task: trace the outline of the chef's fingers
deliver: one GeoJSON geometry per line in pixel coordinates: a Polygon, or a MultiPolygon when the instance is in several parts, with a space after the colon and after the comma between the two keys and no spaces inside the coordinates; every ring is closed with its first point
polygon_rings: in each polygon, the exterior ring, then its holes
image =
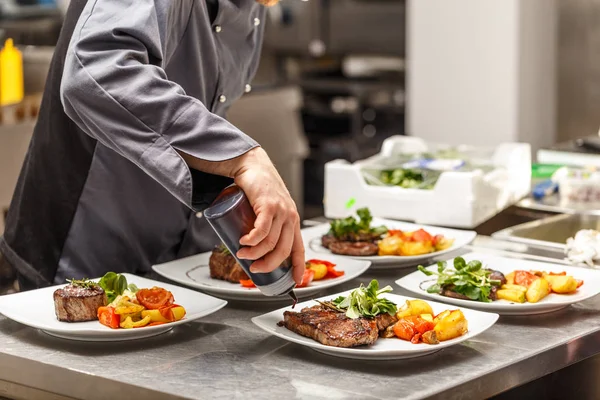
{"type": "Polygon", "coordinates": [[[295,227],[294,231],[294,239],[291,251],[291,259],[293,267],[293,276],[296,283],[300,286],[305,270],[305,251],[303,241],[301,234],[300,225],[299,220],[295,227]]]}
{"type": "Polygon", "coordinates": [[[278,242],[274,250],[269,253],[263,258],[255,262],[251,267],[251,272],[256,273],[267,273],[272,271],[279,267],[289,256],[292,248],[294,237],[294,224],[286,221],[281,230],[281,234],[278,242]]]}
{"type": "Polygon", "coordinates": [[[271,231],[274,218],[276,217],[275,211],[270,208],[266,207],[263,211],[257,213],[257,216],[254,224],[254,228],[247,234],[243,236],[240,240],[240,244],[243,246],[247,246],[251,247],[256,246],[264,240],[265,240],[271,231]]]}
{"type": "Polygon", "coordinates": [[[253,260],[257,260],[274,250],[279,242],[284,220],[277,215],[272,221],[268,234],[261,242],[254,246],[241,248],[238,252],[238,257],[242,259],[253,260]]]}

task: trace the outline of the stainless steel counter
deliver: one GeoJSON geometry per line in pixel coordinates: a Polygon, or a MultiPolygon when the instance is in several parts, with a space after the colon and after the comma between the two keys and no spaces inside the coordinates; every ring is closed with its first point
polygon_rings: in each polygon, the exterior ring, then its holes
{"type": "MultiPolygon", "coordinates": [[[[28,398],[83,398],[87,399],[132,398],[155,399],[248,398],[349,399],[434,398],[453,399],[486,398],[556,371],[600,352],[600,296],[552,314],[522,317],[502,317],[492,329],[472,340],[425,357],[399,361],[373,362],[357,361],[331,357],[268,335],[253,325],[249,318],[282,306],[278,304],[231,303],[223,310],[199,321],[183,325],[164,335],[136,342],[104,343],[87,343],[61,340],[0,317],[0,396],[28,398]]],[[[399,277],[413,270],[369,272],[359,279],[332,289],[329,293],[353,288],[360,282],[376,278],[383,284],[393,284],[397,293],[406,294],[392,282],[399,277]]],[[[476,246],[484,244],[500,251],[507,248],[517,252],[528,252],[527,246],[495,241],[489,238],[477,238],[474,250],[486,251],[476,246]]],[[[535,258],[542,259],[549,255],[539,254],[535,258]]]]}

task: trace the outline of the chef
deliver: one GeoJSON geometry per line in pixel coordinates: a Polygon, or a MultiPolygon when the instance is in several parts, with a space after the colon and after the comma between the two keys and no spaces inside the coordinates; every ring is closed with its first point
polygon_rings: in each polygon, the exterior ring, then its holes
{"type": "Polygon", "coordinates": [[[152,265],[208,250],[217,243],[194,215],[209,205],[219,192],[234,181],[245,191],[258,217],[253,230],[239,241],[245,246],[238,254],[241,258],[253,260],[253,272],[270,272],[291,254],[296,282],[300,282],[304,267],[304,252],[297,209],[276,169],[258,144],[223,118],[234,99],[251,90],[250,83],[258,65],[266,8],[279,0],[71,0],[49,72],[39,116],[8,215],[4,236],[0,241],[1,255],[17,272],[22,290],[62,283],[68,278],[98,277],[109,271],[146,274],[152,265]]]}

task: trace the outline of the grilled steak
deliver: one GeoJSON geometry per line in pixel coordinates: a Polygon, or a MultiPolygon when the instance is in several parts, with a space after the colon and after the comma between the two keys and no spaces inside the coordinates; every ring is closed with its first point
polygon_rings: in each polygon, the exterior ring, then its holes
{"type": "Polygon", "coordinates": [[[305,308],[300,312],[288,311],[284,312],[284,320],[280,324],[290,330],[303,336],[311,338],[325,345],[346,348],[373,344],[379,338],[379,330],[387,328],[386,324],[390,324],[395,317],[382,315],[373,319],[362,318],[352,319],[346,317],[345,313],[340,312],[319,306],[314,306],[309,308],[305,308]]]}
{"type": "Polygon", "coordinates": [[[379,330],[382,331],[386,330],[389,327],[395,324],[398,320],[395,315],[391,315],[386,313],[387,314],[381,314],[376,317],[375,318],[376,323],[379,330]]]}
{"type": "Polygon", "coordinates": [[[246,280],[250,278],[239,265],[234,257],[228,252],[219,247],[214,249],[209,260],[210,278],[229,281],[235,283],[239,283],[240,280],[246,280]]]}
{"type": "Polygon", "coordinates": [[[378,254],[378,245],[374,243],[370,242],[361,242],[339,241],[335,241],[330,243],[328,248],[332,253],[341,255],[358,256],[370,256],[378,254]]]}
{"type": "Polygon", "coordinates": [[[97,312],[98,308],[106,305],[107,299],[105,292],[100,286],[95,286],[90,288],[68,285],[64,287],[56,290],[53,295],[56,315],[59,321],[70,322],[79,322],[97,320],[97,312]]]}

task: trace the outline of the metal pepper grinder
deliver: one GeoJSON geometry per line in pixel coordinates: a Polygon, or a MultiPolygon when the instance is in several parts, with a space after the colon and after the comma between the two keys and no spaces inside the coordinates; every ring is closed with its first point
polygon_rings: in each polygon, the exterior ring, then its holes
{"type": "Polygon", "coordinates": [[[237,253],[241,247],[239,240],[253,229],[256,216],[244,192],[235,184],[223,190],[211,205],[202,213],[221,240],[242,268],[261,292],[267,296],[289,295],[296,303],[297,299],[294,290],[296,285],[293,278],[291,261],[287,260],[277,269],[269,273],[259,273],[255,274],[250,272],[250,267],[253,261],[238,259],[237,253]]]}

